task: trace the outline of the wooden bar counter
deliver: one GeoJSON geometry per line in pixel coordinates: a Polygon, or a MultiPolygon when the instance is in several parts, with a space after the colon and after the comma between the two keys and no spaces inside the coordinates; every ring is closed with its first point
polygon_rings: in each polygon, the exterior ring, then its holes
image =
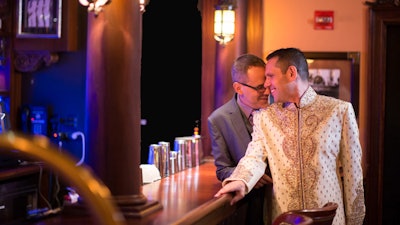
{"type": "MultiPolygon", "coordinates": [[[[158,202],[161,206],[160,209],[142,217],[126,217],[127,225],[147,225],[192,224],[217,224],[224,220],[234,213],[238,208],[244,205],[239,203],[231,207],[229,203],[231,199],[230,194],[217,199],[212,196],[221,188],[221,183],[216,177],[214,164],[212,160],[206,160],[204,163],[197,167],[187,169],[149,184],[143,185],[142,193],[147,197],[148,201],[158,202]]],[[[83,216],[73,215],[69,213],[62,212],[60,215],[56,215],[36,222],[31,224],[43,225],[58,224],[68,225],[93,224],[94,219],[89,215],[83,216]]]]}

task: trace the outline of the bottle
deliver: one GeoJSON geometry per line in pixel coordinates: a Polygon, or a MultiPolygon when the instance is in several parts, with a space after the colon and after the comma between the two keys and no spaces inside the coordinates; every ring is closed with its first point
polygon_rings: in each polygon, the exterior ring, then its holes
{"type": "Polygon", "coordinates": [[[201,137],[201,135],[199,135],[199,122],[200,121],[196,120],[196,125],[194,128],[194,132],[192,141],[193,151],[193,156],[192,154],[193,159],[192,164],[193,162],[193,166],[198,166],[202,163],[203,151],[201,137]]]}

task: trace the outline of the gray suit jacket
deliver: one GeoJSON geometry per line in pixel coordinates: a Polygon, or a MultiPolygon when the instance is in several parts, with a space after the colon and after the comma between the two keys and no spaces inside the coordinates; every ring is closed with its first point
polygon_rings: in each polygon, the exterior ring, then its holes
{"type": "MultiPolygon", "coordinates": [[[[217,178],[221,181],[230,176],[241,158],[245,155],[247,147],[251,139],[252,127],[247,118],[243,115],[237,102],[237,94],[235,93],[234,97],[229,101],[214,111],[208,118],[208,126],[212,147],[212,151],[215,161],[217,178]]],[[[263,188],[251,190],[242,201],[247,202],[247,210],[244,216],[232,216],[223,224],[230,225],[243,224],[260,225],[264,225],[263,217],[264,209],[264,196],[266,189],[264,186],[263,188]]]]}
{"type": "Polygon", "coordinates": [[[248,121],[243,115],[237,102],[237,94],[235,93],[234,97],[229,101],[214,111],[208,118],[208,126],[212,147],[212,153],[215,160],[217,178],[221,181],[230,176],[239,161],[245,154],[248,144],[251,140],[252,127],[248,121]]]}

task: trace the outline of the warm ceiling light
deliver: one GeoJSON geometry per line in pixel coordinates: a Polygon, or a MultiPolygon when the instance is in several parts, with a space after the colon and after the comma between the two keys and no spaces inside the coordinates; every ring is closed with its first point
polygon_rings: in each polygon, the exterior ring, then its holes
{"type": "Polygon", "coordinates": [[[140,10],[140,12],[143,12],[141,13],[145,12],[145,7],[149,2],[151,0],[139,0],[140,10]]]}
{"type": "MultiPolygon", "coordinates": [[[[110,0],[79,0],[80,4],[87,7],[89,12],[94,12],[95,16],[96,16],[102,11],[102,7],[105,5],[110,3],[112,1],[110,0]]],[[[142,13],[145,11],[145,7],[149,2],[151,0],[139,0],[140,10],[142,13]]]]}
{"type": "Polygon", "coordinates": [[[229,42],[233,40],[235,31],[235,13],[234,9],[235,7],[233,1],[235,0],[220,0],[218,5],[215,7],[214,22],[214,37],[221,45],[225,45],[229,42]]]}
{"type": "Polygon", "coordinates": [[[94,12],[95,16],[96,16],[102,11],[102,7],[105,5],[110,3],[112,1],[110,0],[79,0],[79,1],[83,6],[87,6],[89,12],[94,12]]]}

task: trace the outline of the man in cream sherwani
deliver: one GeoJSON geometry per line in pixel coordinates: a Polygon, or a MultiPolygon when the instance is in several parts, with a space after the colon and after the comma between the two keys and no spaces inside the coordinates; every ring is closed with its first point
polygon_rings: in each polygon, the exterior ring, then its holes
{"type": "Polygon", "coordinates": [[[365,215],[365,209],[362,165],[361,167],[362,152],[359,140],[359,133],[354,111],[351,103],[334,98],[317,94],[308,83],[308,67],[305,56],[299,49],[294,48],[278,49],[267,56],[265,87],[269,88],[275,103],[255,113],[252,140],[249,144],[245,155],[240,161],[232,175],[223,181],[223,187],[215,194],[216,198],[231,191],[235,194],[231,202],[233,204],[244,197],[254,186],[258,180],[263,174],[268,161],[273,180],[272,213],[271,218],[267,218],[271,223],[280,213],[290,210],[321,207],[328,202],[336,202],[339,206],[333,222],[334,225],[362,225],[365,215]]]}

